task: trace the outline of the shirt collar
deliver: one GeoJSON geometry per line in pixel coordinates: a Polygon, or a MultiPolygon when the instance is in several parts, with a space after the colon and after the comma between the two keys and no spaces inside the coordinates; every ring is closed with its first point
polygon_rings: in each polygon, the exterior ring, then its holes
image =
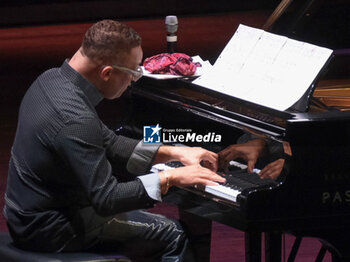
{"type": "Polygon", "coordinates": [[[95,106],[103,99],[103,95],[98,91],[98,89],[83,76],[78,72],[75,70],[68,64],[69,60],[67,58],[63,63],[60,69],[63,75],[76,86],[80,88],[84,93],[87,97],[93,106],[95,106]]]}

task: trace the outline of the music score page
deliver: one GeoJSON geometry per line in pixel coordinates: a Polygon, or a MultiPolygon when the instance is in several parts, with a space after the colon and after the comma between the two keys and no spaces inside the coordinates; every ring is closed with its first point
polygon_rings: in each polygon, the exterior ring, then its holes
{"type": "Polygon", "coordinates": [[[239,25],[237,30],[220,55],[212,68],[192,82],[198,85],[232,96],[265,106],[279,110],[286,110],[299,100],[310,86],[332,53],[330,49],[291,39],[254,28],[243,25],[239,25]]]}

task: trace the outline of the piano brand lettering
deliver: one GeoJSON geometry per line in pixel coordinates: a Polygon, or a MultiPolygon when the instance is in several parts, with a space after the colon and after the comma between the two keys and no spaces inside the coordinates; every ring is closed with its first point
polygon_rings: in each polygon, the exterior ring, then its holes
{"type": "Polygon", "coordinates": [[[327,192],[323,192],[322,197],[322,203],[325,204],[333,204],[346,202],[350,202],[350,190],[348,190],[344,191],[327,192]]]}
{"type": "Polygon", "coordinates": [[[324,173],[324,177],[325,181],[331,182],[333,181],[337,181],[341,183],[348,183],[350,182],[350,178],[349,173],[345,171],[340,169],[340,168],[336,170],[335,171],[333,166],[330,166],[324,173]]]}

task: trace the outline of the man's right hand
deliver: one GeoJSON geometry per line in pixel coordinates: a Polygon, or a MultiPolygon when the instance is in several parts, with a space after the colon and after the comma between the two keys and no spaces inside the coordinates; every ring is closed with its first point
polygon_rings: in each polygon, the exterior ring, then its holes
{"type": "MultiPolygon", "coordinates": [[[[191,165],[177,168],[173,169],[167,170],[165,172],[169,175],[169,182],[170,186],[183,186],[181,187],[200,185],[217,185],[219,181],[222,183],[226,181],[225,179],[209,169],[201,166],[199,163],[195,165],[191,165]]],[[[163,177],[164,171],[163,171],[159,173],[161,178],[163,177]]],[[[162,178],[161,181],[162,184],[162,178]]]]}

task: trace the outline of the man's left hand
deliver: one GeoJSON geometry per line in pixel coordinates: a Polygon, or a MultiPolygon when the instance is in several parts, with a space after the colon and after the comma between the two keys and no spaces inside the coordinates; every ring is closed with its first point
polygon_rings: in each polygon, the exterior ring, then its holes
{"type": "Polygon", "coordinates": [[[218,155],[215,153],[207,150],[200,147],[193,147],[171,146],[161,146],[158,151],[155,161],[155,163],[175,161],[179,161],[185,165],[192,165],[201,164],[205,167],[215,172],[217,171],[218,167],[218,155]]]}

